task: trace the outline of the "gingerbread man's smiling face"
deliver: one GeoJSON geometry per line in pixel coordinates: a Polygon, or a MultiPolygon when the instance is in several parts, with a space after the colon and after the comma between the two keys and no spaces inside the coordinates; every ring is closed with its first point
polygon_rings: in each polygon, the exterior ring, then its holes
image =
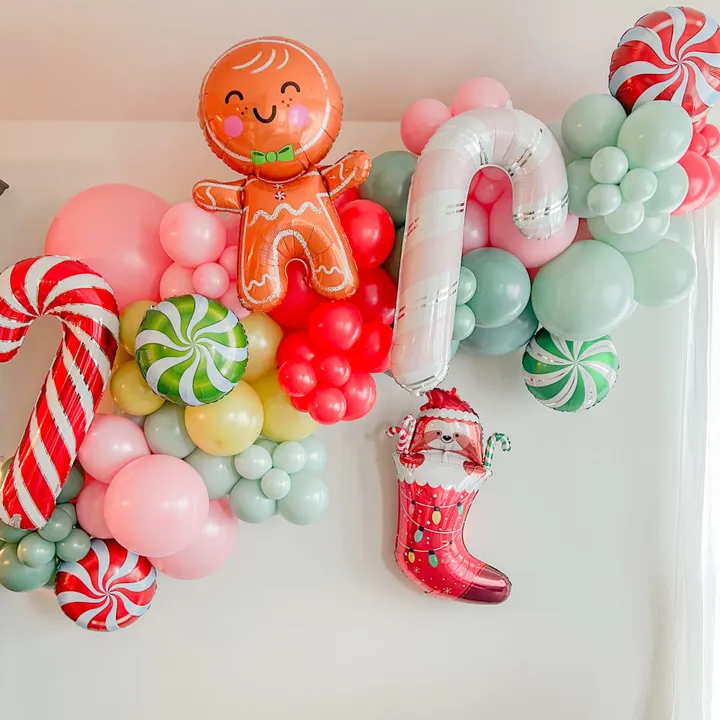
{"type": "Polygon", "coordinates": [[[206,75],[200,95],[199,118],[211,149],[231,168],[246,175],[255,175],[268,181],[282,181],[296,177],[322,161],[329,151],[340,129],[342,110],[342,97],[332,72],[320,57],[308,48],[296,42],[282,38],[263,38],[242,43],[229,50],[217,60],[206,75]]]}

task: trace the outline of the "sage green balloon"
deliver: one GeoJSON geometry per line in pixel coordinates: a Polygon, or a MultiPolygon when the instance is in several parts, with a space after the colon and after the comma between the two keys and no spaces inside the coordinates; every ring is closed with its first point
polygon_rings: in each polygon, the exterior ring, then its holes
{"type": "Polygon", "coordinates": [[[266,438],[261,437],[253,444],[265,448],[271,456],[278,444],[275,442],[266,438]]]}
{"type": "Polygon", "coordinates": [[[263,477],[260,482],[263,493],[269,498],[273,500],[279,500],[287,496],[291,488],[291,479],[289,474],[280,468],[271,468],[263,477]]]}
{"type": "Polygon", "coordinates": [[[627,316],[634,298],[634,285],[633,274],[626,258],[610,245],[594,240],[574,242],[567,250],[540,269],[533,283],[532,296],[532,305],[539,321],[550,333],[563,339],[585,341],[605,335],[627,316]]]}
{"type": "Polygon", "coordinates": [[[693,222],[689,214],[682,214],[684,215],[671,216],[668,228],[664,233],[664,237],[678,243],[682,246],[688,249],[692,248],[694,240],[694,229],[693,222]]]}
{"type": "Polygon", "coordinates": [[[578,154],[570,150],[564,141],[562,134],[562,122],[547,123],[547,126],[550,130],[558,144],[562,153],[566,165],[580,158],[578,154]]]}
{"type": "MultiPolygon", "coordinates": [[[[658,186],[658,180],[656,175],[652,171],[642,168],[635,168],[627,173],[620,182],[620,189],[624,200],[629,203],[640,202],[644,203],[654,196],[658,186]]],[[[647,216],[647,206],[645,212],[647,216]]]]}
{"type": "Polygon", "coordinates": [[[475,329],[475,316],[473,312],[466,304],[456,306],[455,312],[452,339],[459,342],[465,340],[475,329]]]}
{"type": "Polygon", "coordinates": [[[597,184],[590,189],[587,196],[587,206],[594,215],[604,216],[614,212],[619,208],[622,202],[622,196],[619,187],[613,184],[597,184]]]}
{"type": "Polygon", "coordinates": [[[322,517],[329,504],[329,491],[327,486],[317,474],[311,471],[304,470],[291,476],[291,490],[285,497],[278,501],[278,509],[280,514],[291,523],[298,525],[305,525],[313,523],[322,517]]]}
{"type": "Polygon", "coordinates": [[[590,158],[603,147],[616,145],[619,132],[627,116],[622,106],[615,98],[608,94],[592,94],[580,98],[572,104],[564,116],[561,129],[564,142],[571,151],[584,158],[590,158]]]}
{"type": "Polygon", "coordinates": [[[567,167],[568,190],[569,202],[569,211],[576,216],[583,218],[588,218],[594,215],[587,202],[589,192],[596,184],[590,172],[590,160],[586,159],[581,159],[573,162],[567,167]]]}
{"type": "Polygon", "coordinates": [[[405,151],[388,151],[373,159],[371,170],[367,179],[360,187],[359,191],[362,198],[371,200],[383,206],[390,214],[396,226],[400,228],[405,222],[409,190],[417,159],[413,154],[405,151]]]}
{"type": "Polygon", "coordinates": [[[62,561],[71,562],[78,562],[84,558],[90,550],[91,544],[91,538],[85,531],[79,528],[74,528],[65,540],[56,543],[56,551],[57,555],[62,561]]]}
{"type": "Polygon", "coordinates": [[[7,543],[17,543],[31,531],[22,530],[14,528],[0,521],[0,540],[7,543]]]}
{"type": "Polygon", "coordinates": [[[78,497],[84,485],[85,479],[85,474],[79,463],[75,463],[72,467],[62,490],[55,501],[59,504],[67,503],[78,497]]]}
{"type": "Polygon", "coordinates": [[[635,286],[635,299],[637,303],[648,306],[664,306],[676,303],[684,298],[692,289],[696,276],[696,262],[690,250],[669,239],[664,239],[648,250],[628,255],[627,260],[632,270],[635,286]]]}
{"type": "Polygon", "coordinates": [[[196,446],[186,430],[184,417],[184,408],[168,402],[146,417],[143,429],[148,445],[153,453],[169,455],[182,459],[186,457],[195,450],[196,446]]]}
{"type": "Polygon", "coordinates": [[[234,465],[236,470],[240,477],[252,480],[260,480],[273,466],[273,455],[279,444],[274,447],[271,454],[265,447],[255,443],[234,457],[234,465]]]}
{"type": "Polygon", "coordinates": [[[399,275],[402,252],[402,248],[404,232],[404,226],[402,226],[396,230],[395,237],[395,241],[392,250],[390,254],[383,264],[384,268],[397,284],[399,280],[399,275]]]}
{"type": "Polygon", "coordinates": [[[27,567],[20,562],[17,553],[17,543],[6,543],[0,550],[0,585],[13,592],[25,592],[42,588],[50,579],[56,570],[56,562],[52,561],[38,568],[27,567]]]}
{"type": "Polygon", "coordinates": [[[681,165],[675,164],[656,173],[657,187],[652,197],[645,201],[645,215],[657,215],[671,213],[679,207],[686,197],[689,186],[689,181],[687,173],[681,165]]]}
{"type": "Polygon", "coordinates": [[[689,148],[693,132],[692,122],[688,114],[680,105],[667,101],[652,101],[635,108],[622,125],[616,143],[627,155],[631,168],[645,168],[656,172],[667,168],[678,161],[689,148]]]}
{"type": "Polygon", "coordinates": [[[670,221],[670,215],[645,217],[639,227],[629,233],[621,234],[612,232],[608,226],[605,217],[588,218],[588,227],[594,239],[607,243],[623,253],[631,253],[643,251],[658,243],[668,228],[670,221]]]}
{"type": "Polygon", "coordinates": [[[33,568],[40,568],[55,560],[56,551],[55,544],[44,539],[35,532],[29,534],[18,543],[16,551],[18,558],[23,565],[33,568]]]}
{"type": "Polygon", "coordinates": [[[65,512],[61,509],[56,507],[45,526],[38,530],[38,534],[44,539],[54,543],[65,539],[70,533],[73,527],[73,521],[69,514],[65,512]]]}
{"type": "Polygon", "coordinates": [[[322,471],[325,467],[327,463],[327,455],[324,443],[314,435],[311,435],[306,438],[298,442],[304,446],[306,453],[306,459],[305,470],[316,471],[322,471]]]}
{"type": "Polygon", "coordinates": [[[475,275],[477,282],[477,290],[467,304],[474,314],[476,326],[485,328],[500,327],[509,323],[518,317],[527,304],[530,296],[530,280],[527,270],[517,258],[509,253],[495,248],[479,248],[468,253],[462,257],[462,266],[467,268],[475,275]]]}
{"type": "Polygon", "coordinates": [[[458,305],[466,304],[473,296],[477,289],[477,280],[472,271],[465,267],[461,267],[459,276],[456,303],[458,305]]]}
{"type": "Polygon", "coordinates": [[[644,207],[642,203],[634,203],[622,202],[617,210],[605,216],[605,220],[611,231],[620,234],[628,233],[634,230],[640,226],[645,216],[644,207]]]}
{"type": "Polygon", "coordinates": [[[475,328],[471,335],[461,343],[462,348],[473,355],[484,356],[502,356],[516,351],[525,346],[534,335],[538,328],[538,320],[532,308],[532,303],[528,303],[520,316],[507,325],[497,328],[475,328]]]}
{"type": "Polygon", "coordinates": [[[230,496],[230,506],[234,515],[242,521],[250,523],[259,523],[265,521],[274,515],[277,509],[277,501],[268,498],[261,489],[260,480],[249,480],[241,478],[232,489],[230,496]]]}
{"type": "Polygon", "coordinates": [[[75,505],[72,503],[57,504],[57,508],[67,513],[70,517],[73,525],[77,525],[77,513],[75,505]]]}
{"type": "Polygon", "coordinates": [[[240,476],[235,467],[232,457],[222,457],[209,454],[197,448],[185,458],[185,462],[195,469],[202,478],[205,483],[210,499],[219,499],[228,495],[240,476]]]}
{"type": "Polygon", "coordinates": [[[604,184],[617,184],[622,180],[628,171],[629,166],[628,159],[624,152],[615,146],[607,146],[597,151],[593,156],[590,163],[590,172],[596,182],[604,184]]]}

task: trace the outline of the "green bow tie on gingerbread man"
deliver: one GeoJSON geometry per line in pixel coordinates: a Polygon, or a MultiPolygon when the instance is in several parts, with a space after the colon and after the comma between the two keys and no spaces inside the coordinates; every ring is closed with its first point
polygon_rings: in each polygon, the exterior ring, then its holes
{"type": "Polygon", "coordinates": [[[281,162],[288,162],[294,160],[294,151],[291,144],[283,146],[278,152],[270,151],[266,153],[255,150],[250,151],[251,158],[254,165],[262,165],[266,163],[281,162]]]}

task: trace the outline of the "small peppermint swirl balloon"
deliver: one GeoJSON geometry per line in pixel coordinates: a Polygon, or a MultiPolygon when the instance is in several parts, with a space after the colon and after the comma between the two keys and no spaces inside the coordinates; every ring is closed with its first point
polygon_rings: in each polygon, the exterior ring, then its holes
{"type": "Polygon", "coordinates": [[[607,397],[616,380],[619,364],[615,346],[608,335],[591,341],[568,341],[555,337],[543,328],[538,331],[525,350],[522,361],[526,386],[539,402],[555,410],[567,412],[578,412],[592,407],[607,397]]]}
{"type": "Polygon", "coordinates": [[[247,339],[243,328],[235,314],[219,302],[196,294],[168,298],[148,310],[141,324],[135,342],[137,363],[147,383],[156,394],[178,405],[197,406],[216,402],[229,393],[240,381],[247,363],[247,339]]]}

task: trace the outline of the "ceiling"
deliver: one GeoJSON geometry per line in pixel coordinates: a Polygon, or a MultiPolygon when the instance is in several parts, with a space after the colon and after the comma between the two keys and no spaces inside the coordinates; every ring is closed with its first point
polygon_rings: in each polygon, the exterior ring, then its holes
{"type": "Polygon", "coordinates": [[[584,93],[605,90],[609,58],[621,34],[643,14],[660,6],[637,0],[543,0],[344,0],[215,0],[203,3],[199,0],[0,0],[0,119],[163,121],[193,121],[198,90],[205,70],[223,50],[242,39],[263,35],[281,35],[295,38],[319,51],[333,69],[344,92],[347,120],[398,120],[411,100],[430,95],[450,102],[454,90],[465,78],[492,74],[509,88],[515,104],[547,120],[557,119],[571,101],[584,93]]]}

